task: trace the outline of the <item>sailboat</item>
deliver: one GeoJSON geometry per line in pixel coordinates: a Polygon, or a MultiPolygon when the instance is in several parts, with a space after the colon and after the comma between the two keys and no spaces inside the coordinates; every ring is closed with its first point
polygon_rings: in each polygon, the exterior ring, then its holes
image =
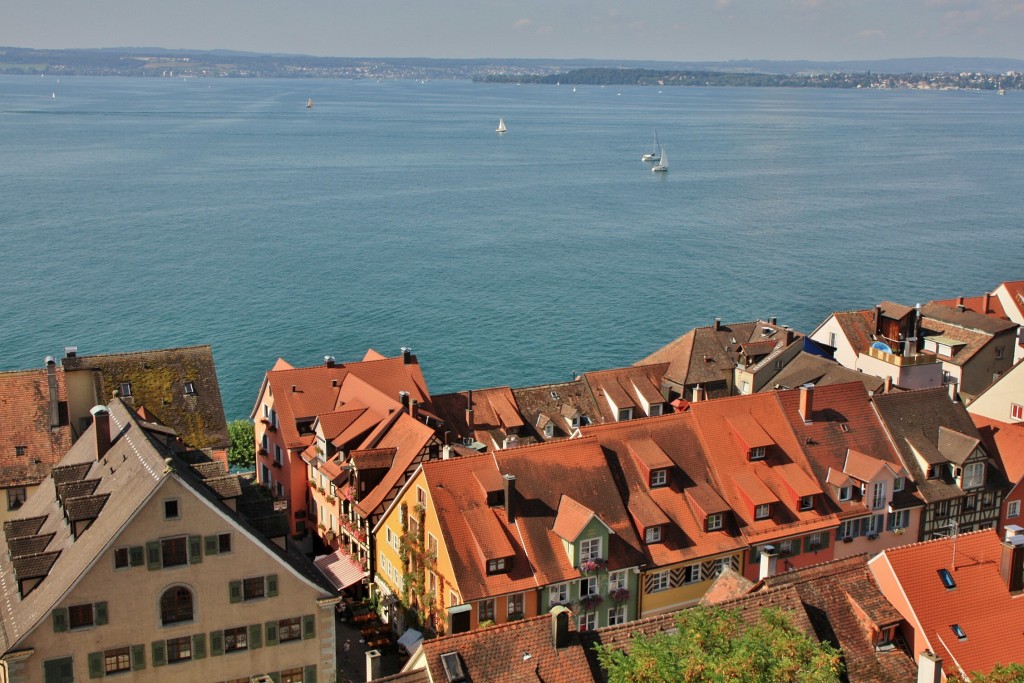
{"type": "Polygon", "coordinates": [[[668,170],[667,156],[664,148],[661,148],[658,163],[651,168],[652,172],[667,172],[668,170]]]}
{"type": "Polygon", "coordinates": [[[313,108],[314,104],[314,102],[311,98],[309,99],[308,99],[306,104],[306,108],[309,109],[313,108]]]}
{"type": "Polygon", "coordinates": [[[503,118],[499,117],[499,122],[495,132],[500,133],[506,133],[507,129],[503,120],[503,118]]]}
{"type": "Polygon", "coordinates": [[[660,161],[658,137],[657,137],[656,128],[654,132],[653,148],[651,153],[646,153],[642,155],[642,161],[649,162],[656,162],[660,161]]]}

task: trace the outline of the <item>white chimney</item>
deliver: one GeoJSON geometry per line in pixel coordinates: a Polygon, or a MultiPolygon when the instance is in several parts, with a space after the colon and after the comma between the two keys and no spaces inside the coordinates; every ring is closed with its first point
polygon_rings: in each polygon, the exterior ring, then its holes
{"type": "Polygon", "coordinates": [[[917,683],[941,683],[942,679],[942,659],[938,657],[930,651],[926,650],[919,654],[917,683]]]}
{"type": "Polygon", "coordinates": [[[775,575],[777,571],[777,567],[778,555],[775,547],[771,545],[767,545],[762,548],[760,560],[758,579],[759,581],[775,575]]]}

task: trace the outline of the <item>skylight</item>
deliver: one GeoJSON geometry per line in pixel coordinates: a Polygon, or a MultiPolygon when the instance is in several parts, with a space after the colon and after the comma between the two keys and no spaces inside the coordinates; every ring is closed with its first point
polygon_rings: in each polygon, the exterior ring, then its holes
{"type": "Polygon", "coordinates": [[[961,628],[959,624],[954,624],[950,626],[954,633],[960,641],[966,640],[967,638],[965,631],[961,628]]]}
{"type": "Polygon", "coordinates": [[[940,579],[947,590],[952,590],[956,588],[956,583],[951,574],[947,569],[939,569],[938,572],[940,579]]]}

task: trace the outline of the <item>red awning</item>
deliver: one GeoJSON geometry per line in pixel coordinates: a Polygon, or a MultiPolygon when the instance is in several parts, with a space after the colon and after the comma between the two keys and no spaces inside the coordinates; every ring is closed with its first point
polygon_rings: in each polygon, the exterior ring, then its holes
{"type": "Polygon", "coordinates": [[[360,582],[366,575],[359,563],[348,555],[339,550],[331,554],[315,558],[314,564],[317,568],[338,591],[360,582]]]}

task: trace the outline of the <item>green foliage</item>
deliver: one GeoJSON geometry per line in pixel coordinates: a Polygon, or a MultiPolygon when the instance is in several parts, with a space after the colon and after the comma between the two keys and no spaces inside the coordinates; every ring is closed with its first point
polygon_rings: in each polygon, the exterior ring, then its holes
{"type": "Polygon", "coordinates": [[[981,674],[976,672],[970,675],[972,683],[1019,683],[1024,680],[1024,664],[1018,663],[1014,663],[1007,665],[998,664],[987,674],[981,674]]]}
{"type": "Polygon", "coordinates": [[[228,461],[230,466],[250,470],[255,468],[255,446],[254,427],[251,421],[241,419],[232,421],[228,425],[230,444],[228,452],[228,461]]]}
{"type": "Polygon", "coordinates": [[[738,611],[709,607],[701,607],[681,612],[677,619],[677,632],[633,637],[628,652],[604,646],[597,646],[598,661],[608,673],[608,683],[678,683],[831,683],[838,682],[843,669],[840,651],[805,634],[792,625],[787,614],[777,609],[764,609],[755,624],[745,623],[738,611]]]}

